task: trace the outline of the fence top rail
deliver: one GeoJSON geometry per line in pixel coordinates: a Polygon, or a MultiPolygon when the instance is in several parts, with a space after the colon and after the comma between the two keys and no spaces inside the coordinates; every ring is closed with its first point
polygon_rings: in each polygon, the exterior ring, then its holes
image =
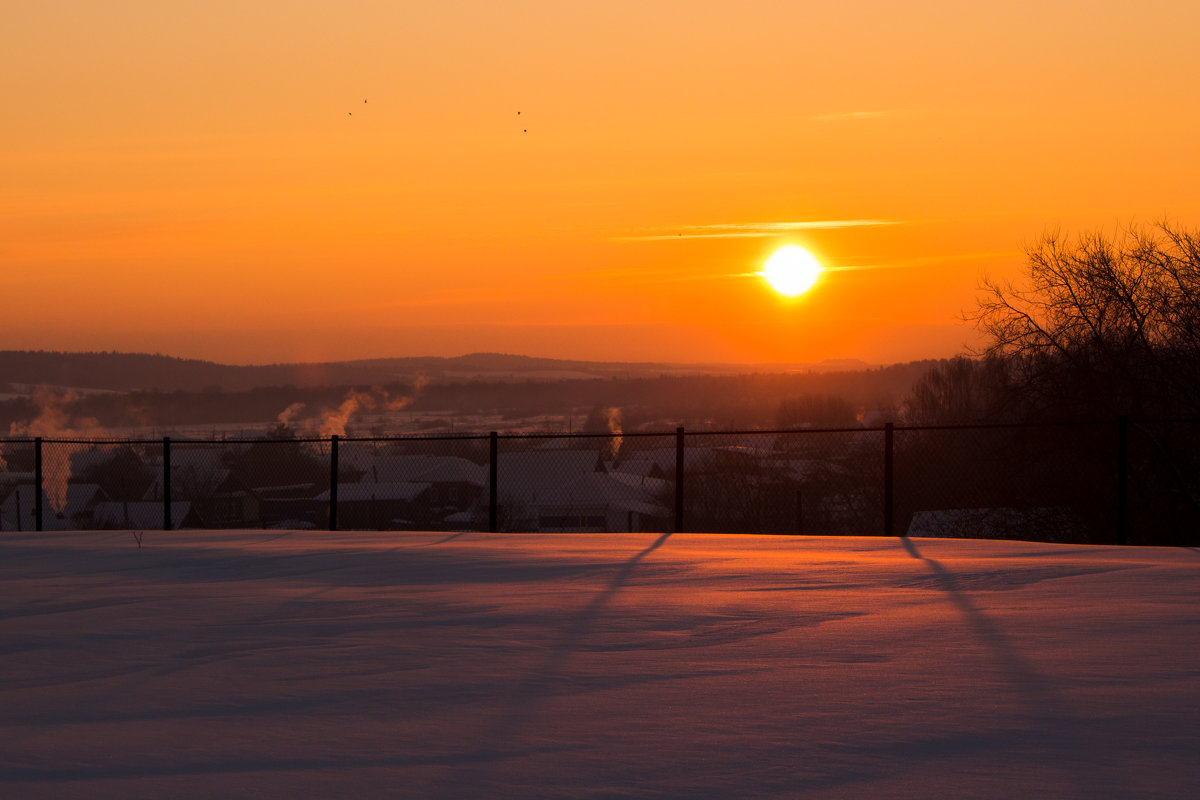
{"type": "Polygon", "coordinates": [[[1101,426],[1111,426],[1117,423],[1116,418],[1105,420],[1087,420],[1054,422],[972,423],[929,425],[894,425],[894,431],[942,431],[965,430],[999,430],[1096,427],[1101,426]]]}
{"type": "MultiPolygon", "coordinates": [[[[886,424],[868,427],[696,430],[675,429],[662,431],[539,433],[496,433],[497,438],[506,440],[559,439],[667,438],[682,434],[687,437],[712,436],[797,436],[817,434],[875,433],[887,430],[886,424]]],[[[260,437],[233,437],[222,439],[205,439],[170,436],[146,438],[66,437],[9,436],[0,438],[0,446],[41,442],[45,444],[114,445],[161,445],[169,438],[171,445],[198,446],[330,444],[332,437],[302,437],[287,439],[260,437]]],[[[933,425],[892,424],[893,431],[930,431],[1075,428],[1114,425],[1118,419],[1046,422],[972,423],[933,425]]],[[[367,436],[337,436],[340,443],[386,443],[436,441],[488,441],[491,437],[491,432],[466,434],[367,436]]],[[[1198,424],[1200,418],[1141,419],[1131,418],[1126,420],[1128,424],[1154,425],[1161,424],[1198,424]]]]}

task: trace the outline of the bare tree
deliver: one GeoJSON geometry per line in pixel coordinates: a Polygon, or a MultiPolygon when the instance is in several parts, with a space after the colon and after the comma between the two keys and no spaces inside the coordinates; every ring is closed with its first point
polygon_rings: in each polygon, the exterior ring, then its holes
{"type": "MultiPolygon", "coordinates": [[[[1071,240],[1050,233],[1029,248],[1024,285],[988,281],[973,318],[990,339],[984,354],[1006,360],[1019,401],[1018,419],[1110,419],[1121,413],[1141,422],[1130,427],[1128,465],[1130,522],[1141,541],[1168,544],[1192,543],[1200,513],[1200,430],[1192,423],[1152,422],[1156,419],[1196,417],[1200,411],[1200,232],[1163,221],[1153,226],[1131,227],[1113,236],[1093,232],[1071,240]]],[[[1058,468],[1056,473],[1086,475],[1095,463],[1104,464],[1112,455],[1112,446],[1098,440],[1091,451],[1077,450],[1075,464],[1058,468]]]]}
{"type": "Polygon", "coordinates": [[[1113,237],[1095,231],[1072,240],[1055,233],[1047,234],[1029,248],[1023,285],[986,280],[977,309],[970,316],[989,338],[984,355],[1006,358],[1033,414],[1133,414],[1194,413],[1200,410],[1200,250],[1200,234],[1163,221],[1152,227],[1131,227],[1113,237]]]}
{"type": "Polygon", "coordinates": [[[1009,360],[996,357],[977,359],[959,356],[936,364],[918,379],[903,403],[902,413],[905,422],[921,425],[954,424],[1002,420],[1009,404],[1007,400],[1010,391],[1009,360]]]}

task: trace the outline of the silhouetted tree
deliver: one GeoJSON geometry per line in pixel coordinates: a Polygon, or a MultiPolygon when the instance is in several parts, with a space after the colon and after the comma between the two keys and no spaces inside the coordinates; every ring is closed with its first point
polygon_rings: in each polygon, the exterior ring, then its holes
{"type": "Polygon", "coordinates": [[[1008,360],[1000,357],[977,359],[960,356],[936,364],[917,380],[903,404],[902,414],[906,422],[919,425],[960,424],[1001,419],[1009,402],[1011,391],[1008,360]]]}
{"type": "Polygon", "coordinates": [[[1200,410],[1200,234],[1165,222],[1153,227],[1133,227],[1115,237],[1089,232],[1072,241],[1052,232],[1028,249],[1024,285],[985,280],[984,295],[971,317],[989,338],[984,354],[1008,359],[1011,377],[1020,388],[1029,414],[1066,416],[1193,414],[1200,410]]]}
{"type": "Polygon", "coordinates": [[[807,393],[794,398],[784,398],[779,405],[777,423],[780,428],[790,428],[808,425],[819,427],[836,427],[852,425],[857,421],[855,409],[842,397],[834,395],[807,393]]]}
{"type": "MultiPolygon", "coordinates": [[[[1004,361],[1008,386],[998,400],[1017,419],[1040,420],[1112,419],[1121,413],[1137,419],[1195,417],[1200,410],[1200,233],[1164,221],[1153,226],[1136,226],[1112,236],[1094,231],[1073,240],[1049,233],[1028,249],[1025,279],[1020,285],[988,281],[973,318],[988,338],[984,354],[1004,361]]],[[[1129,511],[1134,541],[1170,544],[1191,543],[1200,520],[1200,434],[1194,424],[1135,423],[1129,429],[1129,511]]],[[[1069,476],[1080,486],[1079,497],[1103,498],[1109,494],[1115,441],[1099,433],[1089,445],[1044,444],[1028,450],[1027,464],[1036,458],[1052,466],[1055,481],[1069,476]]],[[[1077,504],[1087,512],[1097,507],[1095,499],[1077,504]]]]}
{"type": "Polygon", "coordinates": [[[156,472],[144,462],[142,455],[126,444],[113,450],[110,459],[100,462],[94,462],[74,476],[75,481],[81,483],[91,483],[99,485],[112,500],[121,501],[139,501],[156,478],[156,472]]]}
{"type": "MultiPolygon", "coordinates": [[[[328,488],[330,471],[327,460],[323,460],[295,441],[284,425],[274,430],[267,440],[251,444],[233,458],[229,468],[247,485],[252,486],[311,484],[316,492],[328,488]]],[[[352,471],[348,468],[343,471],[345,480],[350,480],[352,471]]]]}

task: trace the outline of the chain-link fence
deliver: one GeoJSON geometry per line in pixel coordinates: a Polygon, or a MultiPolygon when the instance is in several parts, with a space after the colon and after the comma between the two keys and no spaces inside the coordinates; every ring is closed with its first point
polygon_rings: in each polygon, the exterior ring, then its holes
{"type": "Polygon", "coordinates": [[[815,429],[776,431],[569,434],[225,440],[85,440],[23,439],[0,441],[0,531],[123,529],[234,528],[575,532],[675,531],[831,535],[906,535],[1103,543],[1196,544],[1200,533],[1200,423],[1191,420],[1119,421],[1081,424],[815,429]]]}
{"type": "Polygon", "coordinates": [[[1118,473],[1116,425],[1112,424],[1078,425],[903,429],[895,432],[894,524],[913,535],[976,538],[1020,538],[1046,541],[1112,543],[1119,538],[1116,501],[1118,473]]]}

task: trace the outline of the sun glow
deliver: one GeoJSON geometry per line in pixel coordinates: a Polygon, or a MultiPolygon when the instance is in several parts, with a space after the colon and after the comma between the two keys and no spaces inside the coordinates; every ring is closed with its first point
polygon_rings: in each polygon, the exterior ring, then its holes
{"type": "Polygon", "coordinates": [[[785,245],[776,250],[767,260],[760,275],[777,293],[786,297],[796,297],[803,294],[813,287],[819,278],[823,268],[818,260],[806,249],[797,245],[785,245]]]}

